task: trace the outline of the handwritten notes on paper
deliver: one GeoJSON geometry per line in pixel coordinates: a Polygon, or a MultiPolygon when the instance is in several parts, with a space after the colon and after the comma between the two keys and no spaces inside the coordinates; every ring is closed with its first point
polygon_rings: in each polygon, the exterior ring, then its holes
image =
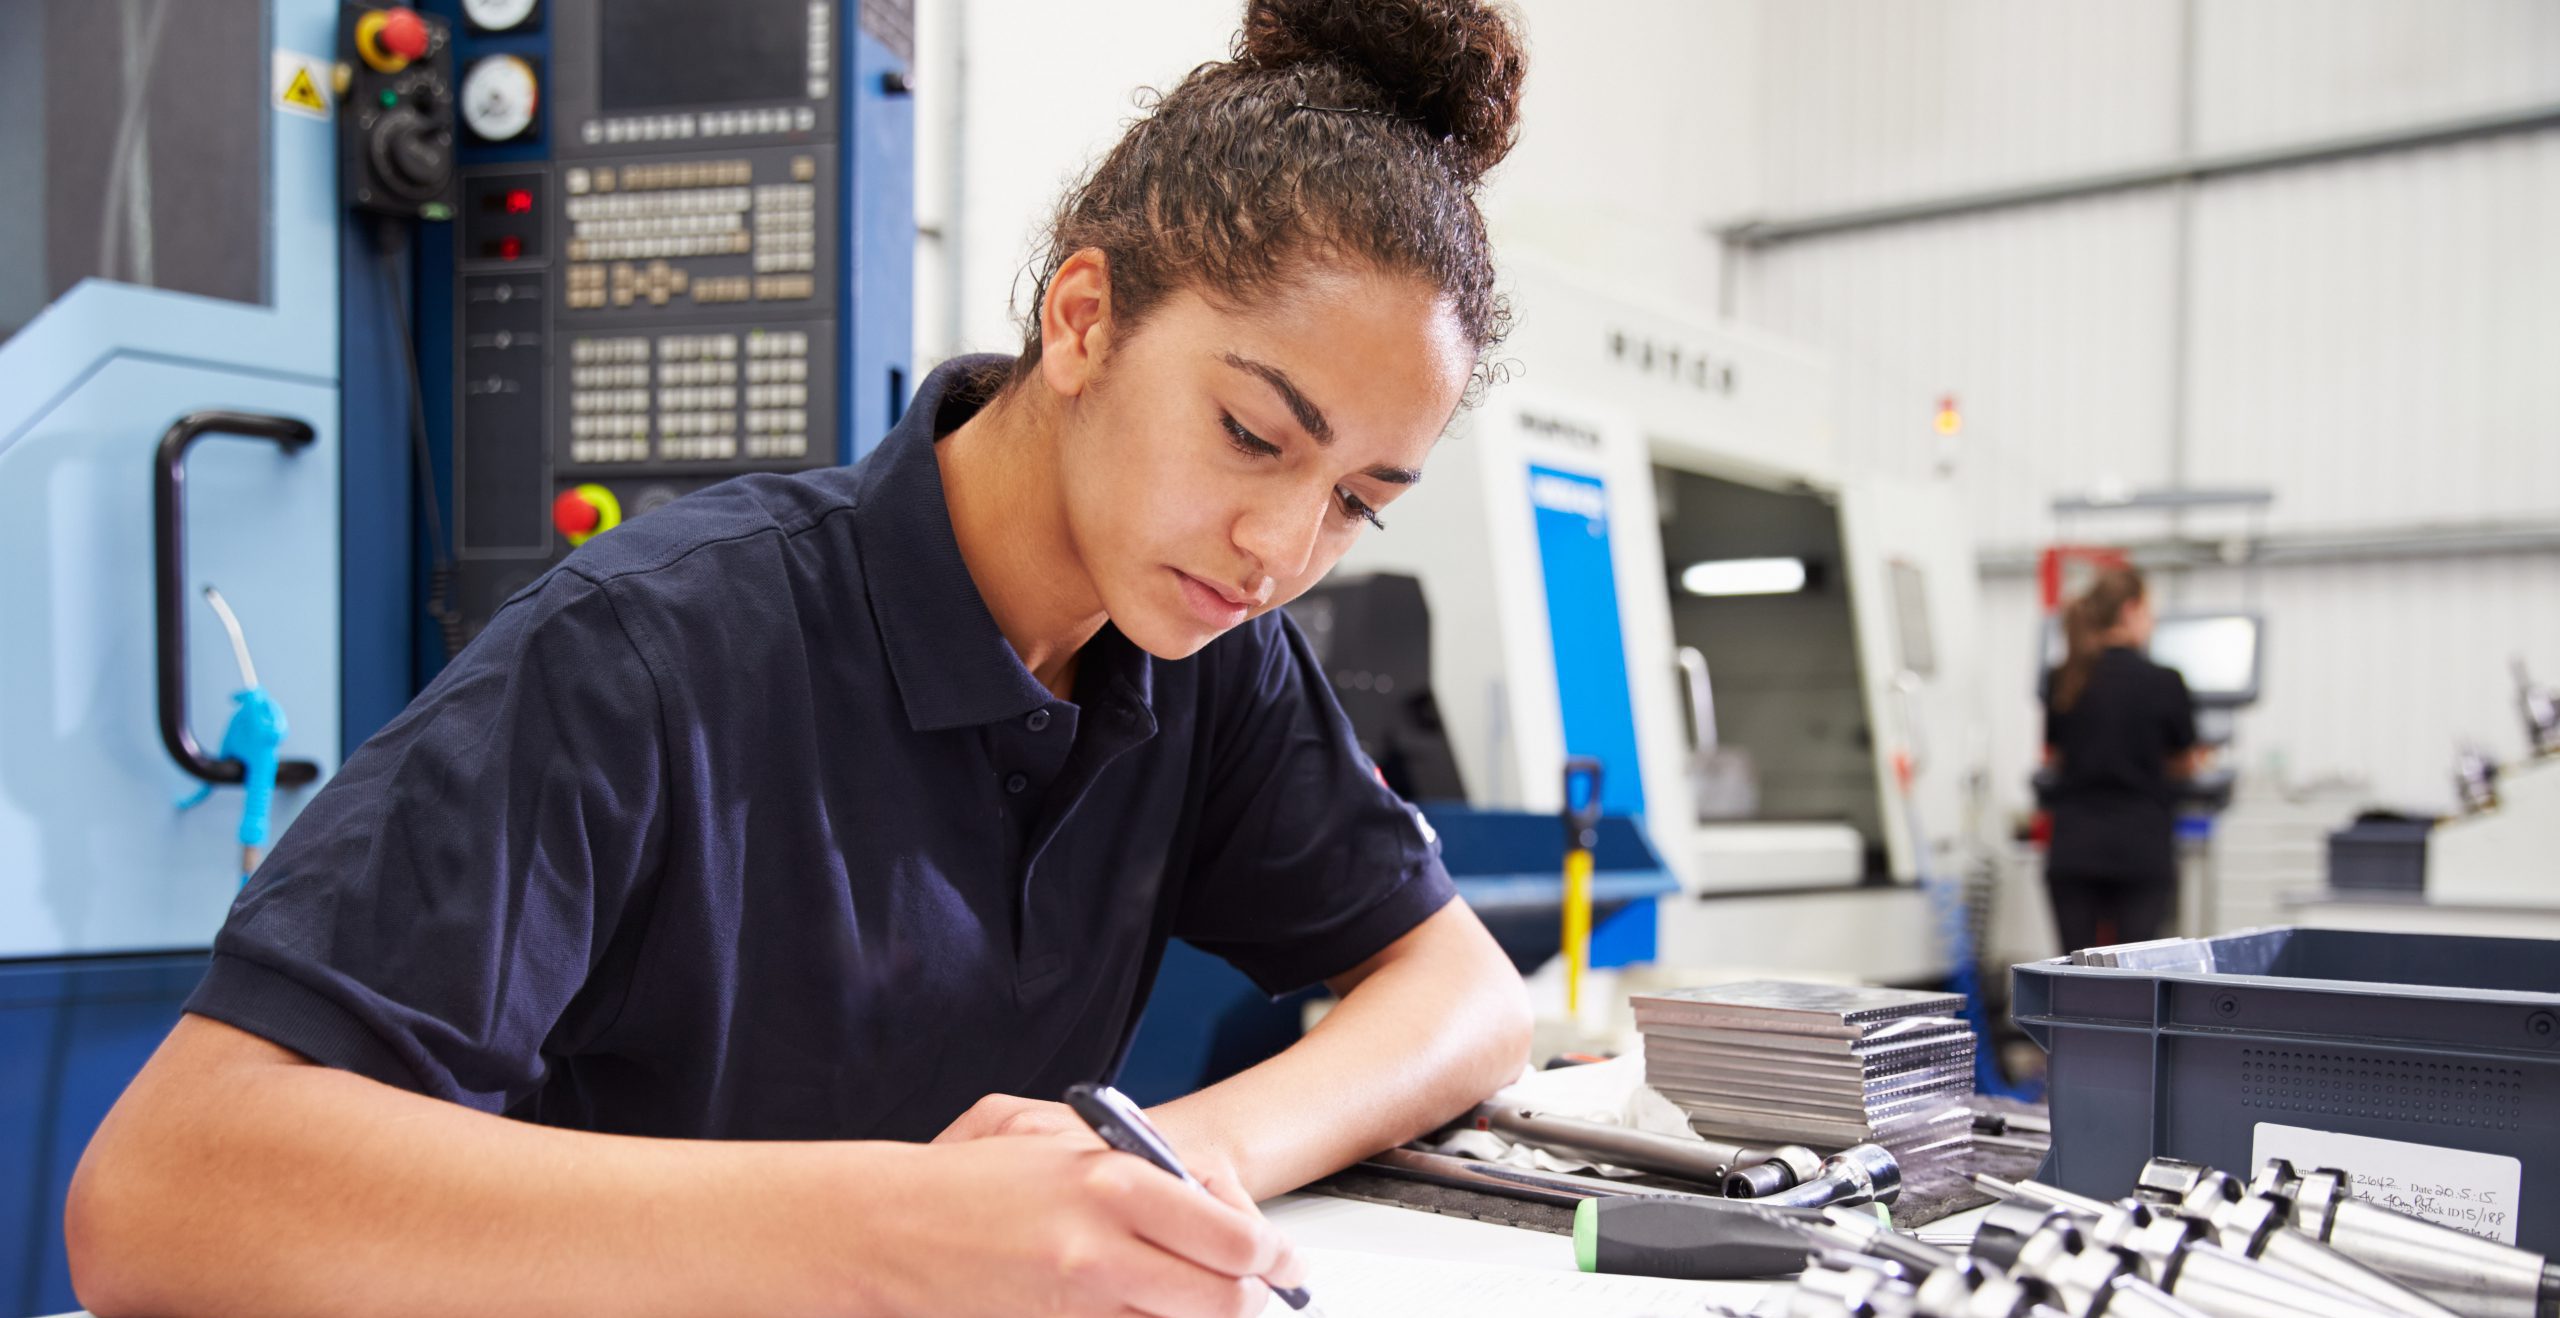
{"type": "Polygon", "coordinates": [[[2286,1157],[2298,1169],[2335,1168],[2347,1171],[2356,1198],[2504,1243],[2515,1243],[2522,1163],[2514,1157],[2259,1122],[2254,1129],[2252,1167],[2271,1157],[2286,1157]]]}

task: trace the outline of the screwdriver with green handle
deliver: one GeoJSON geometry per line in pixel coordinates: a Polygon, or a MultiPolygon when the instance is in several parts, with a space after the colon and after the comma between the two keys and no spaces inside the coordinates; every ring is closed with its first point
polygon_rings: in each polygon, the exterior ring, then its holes
{"type": "Polygon", "coordinates": [[[1746,1280],[1791,1275],[1801,1271],[1817,1247],[1809,1232],[1826,1221],[1819,1209],[1770,1207],[1745,1201],[1627,1195],[1586,1199],[1575,1207],[1573,1238],[1580,1271],[1695,1280],[1746,1280]]]}

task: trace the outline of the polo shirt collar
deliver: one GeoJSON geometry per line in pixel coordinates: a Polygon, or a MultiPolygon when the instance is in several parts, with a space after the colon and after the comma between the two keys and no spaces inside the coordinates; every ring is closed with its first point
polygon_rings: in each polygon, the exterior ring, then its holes
{"type": "MultiPolygon", "coordinates": [[[[988,399],[965,392],[1002,378],[1003,356],[977,355],[947,361],[928,375],[900,421],[866,460],[855,532],[871,612],[911,727],[923,732],[984,725],[1021,717],[1056,701],[1005,640],[969,573],[952,528],[934,448],[938,430],[955,428],[988,399]]],[[[1153,729],[1151,657],[1108,626],[1080,652],[1080,691],[1110,692],[1133,703],[1132,712],[1148,731],[1153,729]]]]}

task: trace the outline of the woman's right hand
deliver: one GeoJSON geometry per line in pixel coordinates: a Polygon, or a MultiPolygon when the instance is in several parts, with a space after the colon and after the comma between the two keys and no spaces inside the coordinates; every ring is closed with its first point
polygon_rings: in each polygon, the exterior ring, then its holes
{"type": "Polygon", "coordinates": [[[995,1137],[902,1149],[894,1159],[864,1158],[866,1181],[845,1189],[861,1196],[865,1207],[848,1216],[872,1224],[860,1244],[833,1256],[843,1270],[836,1293],[856,1312],[904,1315],[1068,1316],[1141,1314],[1167,1318],[1248,1318],[1263,1311],[1271,1283],[1297,1285],[1304,1271],[1291,1246],[1238,1188],[1209,1179],[1210,1193],[1081,1133],[995,1137]]]}

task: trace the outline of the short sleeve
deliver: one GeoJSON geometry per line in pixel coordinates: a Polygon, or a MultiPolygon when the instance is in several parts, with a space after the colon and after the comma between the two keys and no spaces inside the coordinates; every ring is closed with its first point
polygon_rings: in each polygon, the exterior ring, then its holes
{"type": "Polygon", "coordinates": [[[545,1043],[582,987],[614,927],[658,862],[665,813],[662,723],[656,685],[601,584],[558,570],[499,610],[489,625],[400,716],[361,747],[301,813],[237,900],[214,944],[212,966],[186,1008],[262,1036],[323,1064],[486,1110],[505,1110],[541,1084],[545,1043]]]}
{"type": "Polygon", "coordinates": [[[2194,702],[2190,690],[2183,677],[2176,669],[2163,666],[2160,670],[2163,679],[2160,685],[2164,707],[2161,716],[2161,728],[2167,751],[2172,754],[2182,753],[2193,748],[2198,742],[2194,702]]]}
{"type": "Polygon", "coordinates": [[[1259,642],[1235,647],[1233,671],[1212,676],[1208,785],[1191,869],[1173,933],[1232,963],[1275,997],[1357,967],[1445,905],[1456,893],[1419,814],[1386,787],[1361,749],[1298,628],[1284,613],[1274,613],[1232,639],[1259,642]]]}

